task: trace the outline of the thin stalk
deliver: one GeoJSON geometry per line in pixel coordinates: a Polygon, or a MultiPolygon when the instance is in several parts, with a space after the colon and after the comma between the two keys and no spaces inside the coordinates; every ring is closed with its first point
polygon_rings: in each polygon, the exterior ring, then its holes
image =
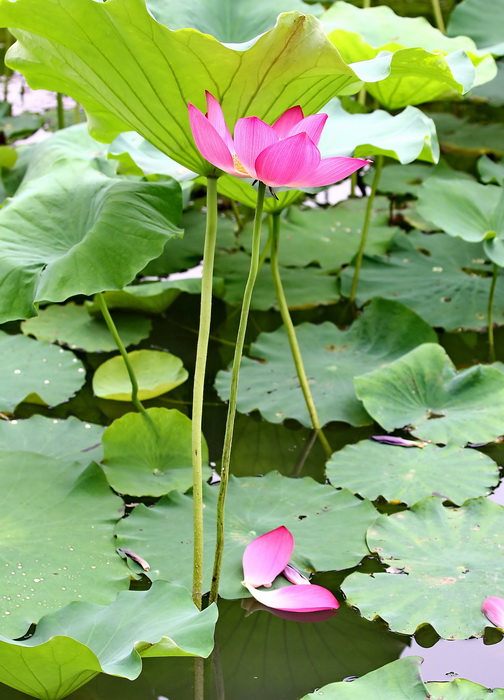
{"type": "Polygon", "coordinates": [[[433,12],[437,28],[444,34],[446,34],[446,29],[441,9],[439,0],[431,0],[433,12]]]}
{"type": "Polygon", "coordinates": [[[80,123],[80,106],[79,102],[76,101],[74,107],[74,124],[76,124],[80,123]]]}
{"type": "Polygon", "coordinates": [[[494,362],[496,358],[495,352],[493,318],[493,306],[496,284],[499,270],[498,266],[494,262],[493,267],[493,275],[489,295],[487,312],[488,324],[488,336],[489,356],[490,362],[494,362]]]}
{"type": "Polygon", "coordinates": [[[253,229],[251,258],[249,273],[244,293],[232,367],[230,393],[222,457],[221,476],[217,507],[217,520],[216,545],[211,587],[209,599],[211,603],[217,601],[224,544],[224,529],[225,501],[228,483],[236,408],[239,374],[252,295],[259,267],[261,234],[261,228],[265,191],[265,184],[260,181],[257,192],[257,201],[253,229]]]}
{"type": "Polygon", "coordinates": [[[363,0],[363,9],[367,9],[371,7],[371,0],[363,0]]]}
{"type": "Polygon", "coordinates": [[[198,609],[202,608],[203,546],[203,509],[202,486],[202,423],[204,386],[211,317],[213,271],[218,220],[217,197],[217,178],[207,177],[206,227],[202,276],[200,316],[194,378],[192,420],[192,464],[193,486],[193,521],[194,539],[193,562],[193,585],[192,594],[193,600],[198,609]]]}
{"type": "Polygon", "coordinates": [[[354,303],[355,301],[358,283],[363,256],[369,230],[373,205],[380,178],[383,165],[383,156],[378,156],[376,161],[374,177],[372,183],[371,191],[368,198],[365,216],[363,227],[355,264],[355,270],[350,293],[350,302],[354,303]]]}
{"type": "Polygon", "coordinates": [[[230,201],[231,205],[231,208],[233,212],[237,226],[238,232],[239,232],[243,229],[244,225],[244,223],[240,213],[239,210],[238,206],[235,200],[231,199],[230,201]]]}
{"type": "Polygon", "coordinates": [[[194,700],[204,700],[204,659],[200,657],[196,657],[194,660],[194,700]]]}
{"type": "Polygon", "coordinates": [[[270,264],[276,296],[283,324],[287,334],[292,356],[301,388],[314,430],[323,447],[327,457],[330,457],[333,451],[322,430],[313,398],[311,392],[294,326],[290,314],[281,279],[278,261],[280,218],[279,213],[268,216],[271,242],[271,255],[270,264]]]}
{"type": "Polygon", "coordinates": [[[313,430],[302,451],[290,476],[293,477],[299,477],[301,473],[305,463],[317,438],[317,431],[313,430]]]}
{"type": "Polygon", "coordinates": [[[99,307],[108,328],[124,361],[129,377],[131,383],[132,393],[132,402],[137,410],[142,414],[147,415],[146,410],[141,402],[138,398],[138,383],[133,368],[131,364],[125,347],[120,337],[114,322],[107,307],[105,299],[101,292],[94,295],[99,307]]]}
{"type": "Polygon", "coordinates": [[[57,123],[59,131],[65,127],[64,113],[63,100],[63,95],[58,92],[57,95],[57,123]]]}

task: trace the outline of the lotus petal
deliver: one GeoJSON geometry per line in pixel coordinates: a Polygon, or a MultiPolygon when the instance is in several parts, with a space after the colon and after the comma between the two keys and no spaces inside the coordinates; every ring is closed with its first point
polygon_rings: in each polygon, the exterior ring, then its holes
{"type": "Polygon", "coordinates": [[[289,612],[308,613],[324,610],[335,610],[339,607],[339,603],[330,591],[323,587],[316,585],[298,585],[286,586],[282,588],[269,591],[265,591],[259,590],[250,585],[244,584],[254,598],[264,605],[268,607],[289,612]]]}
{"type": "Polygon", "coordinates": [[[294,543],[294,538],[287,528],[281,526],[253,540],[246,548],[243,555],[244,585],[257,586],[270,586],[274,579],[285,569],[292,554],[294,543]]]}

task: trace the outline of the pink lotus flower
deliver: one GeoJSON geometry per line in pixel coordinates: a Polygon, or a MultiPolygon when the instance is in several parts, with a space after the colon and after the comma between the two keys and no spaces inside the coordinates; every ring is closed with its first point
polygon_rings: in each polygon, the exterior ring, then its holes
{"type": "Polygon", "coordinates": [[[302,613],[310,613],[323,610],[336,610],[339,606],[338,602],[330,591],[318,585],[313,585],[298,571],[288,563],[294,549],[294,538],[287,528],[282,526],[255,539],[246,547],[243,557],[244,580],[242,583],[256,600],[268,607],[289,612],[302,613]],[[256,589],[260,586],[270,587],[275,578],[281,574],[294,584],[270,591],[262,591],[256,589]]]}
{"type": "Polygon", "coordinates": [[[190,102],[188,106],[191,129],[197,146],[204,158],[221,170],[239,178],[251,178],[261,181],[270,188],[282,186],[296,188],[325,186],[343,179],[371,161],[347,157],[335,157],[322,159],[317,147],[328,115],[321,113],[305,117],[300,106],[290,108],[271,126],[257,117],[241,118],[236,122],[233,139],[226,124],[222,110],[217,100],[207,90],[206,94],[207,110],[206,116],[190,102]]]}
{"type": "Polygon", "coordinates": [[[497,627],[504,629],[504,599],[497,597],[487,597],[482,604],[482,611],[487,618],[497,627]]]}

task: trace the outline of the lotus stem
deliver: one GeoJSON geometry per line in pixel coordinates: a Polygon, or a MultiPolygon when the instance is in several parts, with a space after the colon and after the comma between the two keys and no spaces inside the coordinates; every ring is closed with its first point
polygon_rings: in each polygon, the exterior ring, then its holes
{"type": "Polygon", "coordinates": [[[217,177],[207,177],[206,227],[201,288],[201,299],[199,328],[194,377],[192,417],[192,461],[193,483],[193,530],[194,534],[193,567],[193,581],[192,598],[198,609],[202,609],[203,553],[204,546],[203,535],[203,501],[202,478],[202,420],[205,376],[211,319],[213,273],[218,218],[217,199],[217,177]]]}
{"type": "Polygon", "coordinates": [[[380,178],[383,165],[383,156],[378,156],[376,160],[375,171],[372,183],[371,191],[368,197],[364,222],[360,241],[355,263],[355,270],[350,293],[350,302],[353,303],[355,302],[358,283],[362,261],[369,231],[373,204],[380,178]]]}
{"type": "Polygon", "coordinates": [[[367,9],[371,7],[371,0],[363,0],[363,9],[367,9]]]}
{"type": "Polygon", "coordinates": [[[128,354],[115,325],[107,306],[105,298],[101,292],[94,295],[99,307],[108,328],[124,361],[129,377],[131,384],[131,400],[137,410],[144,415],[147,415],[146,410],[138,397],[138,383],[132,366],[129,359],[128,354]]]}
{"type": "Polygon", "coordinates": [[[64,109],[63,102],[63,97],[62,93],[57,92],[57,120],[58,130],[65,129],[64,109]]]}
{"type": "Polygon", "coordinates": [[[433,12],[437,28],[441,33],[446,34],[446,29],[441,9],[439,0],[431,0],[433,12]]]}
{"type": "Polygon", "coordinates": [[[225,501],[228,483],[236,408],[239,374],[252,295],[259,267],[260,251],[260,241],[265,189],[264,183],[259,182],[253,229],[251,258],[249,273],[244,293],[231,374],[231,383],[222,458],[221,475],[217,507],[217,523],[216,546],[209,603],[217,601],[224,544],[224,531],[225,501]]]}
{"type": "Polygon", "coordinates": [[[278,213],[268,217],[271,245],[271,271],[277,300],[284,327],[286,331],[295,368],[314,430],[325,451],[327,458],[331,457],[332,449],[322,430],[313,398],[311,392],[293,322],[291,318],[280,275],[278,260],[280,217],[278,213]]]}
{"type": "Polygon", "coordinates": [[[494,263],[493,266],[493,272],[488,302],[487,316],[488,320],[488,335],[489,357],[490,362],[495,362],[496,357],[495,352],[493,318],[493,304],[496,285],[499,269],[498,265],[494,263]]]}
{"type": "Polygon", "coordinates": [[[243,229],[244,225],[243,219],[242,218],[236,201],[232,199],[230,201],[232,211],[236,221],[237,227],[238,232],[239,232],[243,229]]]}
{"type": "Polygon", "coordinates": [[[204,659],[200,657],[196,657],[194,660],[194,700],[204,700],[204,659]]]}

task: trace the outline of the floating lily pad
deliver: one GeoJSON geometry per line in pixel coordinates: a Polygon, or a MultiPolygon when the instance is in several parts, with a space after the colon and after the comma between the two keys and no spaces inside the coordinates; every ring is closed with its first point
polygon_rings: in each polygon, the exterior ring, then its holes
{"type": "Polygon", "coordinates": [[[504,689],[495,688],[491,689],[485,687],[467,680],[457,678],[448,682],[430,682],[425,684],[427,690],[430,694],[431,700],[504,700],[504,689]]]}
{"type": "Polygon", "coordinates": [[[123,512],[122,500],[111,492],[100,469],[95,464],[88,467],[33,453],[4,451],[0,456],[0,491],[5,494],[16,493],[16,498],[5,498],[0,521],[4,535],[1,547],[3,564],[0,568],[0,583],[2,606],[0,613],[0,630],[4,636],[20,637],[44,614],[61,608],[71,602],[79,599],[100,604],[109,604],[119,590],[128,589],[129,581],[128,569],[115,551],[112,528],[123,512]]]}
{"type": "Polygon", "coordinates": [[[504,4],[500,2],[493,2],[490,6],[483,0],[465,0],[455,6],[451,14],[447,29],[448,36],[464,35],[471,37],[480,49],[499,55],[504,55],[504,44],[502,30],[504,23],[504,4]]]}
{"type": "Polygon", "coordinates": [[[483,183],[495,183],[501,186],[504,186],[504,164],[495,162],[485,155],[478,160],[477,164],[478,172],[483,183]]]}
{"type": "Polygon", "coordinates": [[[488,153],[492,153],[500,157],[504,156],[504,125],[498,121],[493,123],[485,123],[483,129],[481,123],[473,123],[464,118],[460,118],[450,113],[428,113],[435,121],[438,138],[444,152],[473,156],[482,155],[488,153]]]}
{"type": "Polygon", "coordinates": [[[469,498],[489,494],[499,481],[499,469],[495,462],[488,456],[478,451],[456,447],[443,447],[427,444],[422,447],[401,447],[366,440],[346,447],[335,453],[326,465],[327,476],[334,487],[343,487],[373,501],[381,495],[390,501],[411,504],[436,493],[459,505],[469,498]]]}
{"type": "Polygon", "coordinates": [[[372,417],[389,432],[408,425],[414,435],[433,442],[463,446],[469,442],[478,443],[490,442],[504,433],[504,375],[496,368],[479,364],[458,373],[442,346],[428,343],[413,350],[386,367],[381,368],[355,379],[356,394],[372,417]]]}
{"type": "Polygon", "coordinates": [[[373,698],[373,700],[406,700],[428,700],[429,696],[420,674],[421,657],[409,657],[395,661],[350,682],[340,682],[327,685],[305,696],[300,700],[317,700],[321,697],[327,700],[361,700],[366,697],[373,698]]]}
{"type": "Polygon", "coordinates": [[[27,182],[0,212],[0,279],[3,291],[0,303],[0,320],[4,321],[37,315],[33,304],[38,301],[63,301],[77,294],[91,294],[108,289],[120,289],[131,281],[147,262],[159,255],[168,239],[181,233],[177,226],[181,208],[180,186],[174,181],[158,183],[129,181],[108,177],[83,160],[58,160],[48,173],[27,182]]]}
{"type": "Polygon", "coordinates": [[[44,342],[32,340],[22,335],[9,335],[0,331],[0,353],[2,357],[2,382],[0,392],[0,410],[10,413],[14,411],[15,407],[24,400],[46,404],[51,406],[59,404],[67,399],[81,388],[85,380],[85,371],[81,362],[70,352],[44,342]]]}
{"type": "MultiPolygon", "coordinates": [[[[311,389],[321,424],[339,420],[355,425],[367,425],[372,421],[355,395],[353,377],[394,360],[423,342],[435,341],[435,332],[415,314],[396,302],[375,299],[348,331],[342,331],[329,321],[319,325],[305,323],[297,326],[296,332],[311,389]]],[[[293,418],[310,428],[311,422],[299,384],[285,331],[281,328],[271,333],[261,333],[250,349],[251,358],[243,358],[238,395],[238,410],[244,414],[258,409],[265,418],[275,424],[289,418],[293,418]]],[[[220,397],[226,401],[229,395],[229,371],[220,371],[217,375],[215,385],[220,397]]]]}
{"type": "Polygon", "coordinates": [[[85,602],[74,602],[59,611],[44,615],[31,638],[13,642],[0,634],[0,681],[36,697],[56,700],[64,697],[83,685],[100,672],[133,680],[141,673],[143,657],[192,656],[208,656],[212,650],[214,629],[218,608],[214,605],[200,612],[193,603],[188,590],[164,581],[157,581],[148,591],[122,591],[107,608],[85,602]],[[31,673],[25,674],[27,666],[31,673]]]}
{"type": "MultiPolygon", "coordinates": [[[[220,593],[225,598],[247,597],[247,593],[241,583],[243,576],[242,557],[245,547],[252,539],[283,524],[294,534],[295,544],[293,563],[306,572],[348,568],[357,564],[367,552],[363,537],[366,528],[376,518],[376,512],[369,502],[359,500],[345,490],[337,492],[330,486],[320,484],[309,478],[291,479],[272,472],[261,478],[230,478],[226,508],[226,535],[220,593]],[[345,533],[344,539],[339,535],[343,529],[345,533]]],[[[145,573],[152,579],[167,579],[190,588],[192,576],[193,540],[193,506],[191,497],[172,492],[151,508],[141,505],[136,507],[132,514],[117,526],[118,547],[132,550],[150,564],[150,571],[145,573]],[[176,533],[176,537],[166,537],[169,532],[176,533]]],[[[208,590],[210,585],[215,539],[215,519],[218,488],[204,484],[205,549],[203,590],[208,590]]]]}
{"type": "Polygon", "coordinates": [[[28,419],[22,420],[0,421],[0,450],[19,450],[41,454],[50,457],[60,458],[70,463],[77,462],[85,466],[92,461],[100,461],[102,454],[101,440],[104,428],[99,425],[88,423],[71,416],[66,420],[47,418],[40,415],[35,415],[28,419]]]}
{"type": "Polygon", "coordinates": [[[504,586],[504,568],[501,561],[504,544],[504,508],[486,498],[470,499],[460,508],[445,508],[438,497],[429,497],[414,505],[411,510],[388,516],[381,516],[369,529],[367,539],[370,549],[378,553],[381,559],[399,573],[351,574],[344,582],[342,586],[349,604],[358,608],[363,616],[370,620],[380,615],[394,631],[412,634],[421,624],[430,623],[441,637],[449,639],[463,639],[473,635],[481,636],[488,622],[481,611],[482,600],[504,586]]]}
{"type": "MultiPolygon", "coordinates": [[[[329,276],[327,272],[313,267],[304,268],[281,268],[282,283],[289,308],[305,308],[336,303],[340,298],[336,277],[329,276]]],[[[216,275],[224,279],[223,300],[232,305],[241,305],[250,266],[250,256],[243,252],[239,251],[232,254],[216,256],[214,270],[216,275]]],[[[263,263],[257,277],[250,308],[260,310],[267,310],[278,306],[271,274],[271,269],[269,263],[263,263]]]]}
{"type": "MultiPolygon", "coordinates": [[[[172,490],[186,491],[192,484],[191,420],[176,409],[149,408],[146,416],[136,413],[129,413],[114,421],[106,430],[103,436],[103,446],[104,450],[103,467],[107,479],[115,491],[134,496],[161,496],[172,490]]],[[[208,451],[204,442],[203,462],[208,463],[208,451]]],[[[204,472],[204,478],[210,477],[211,473],[208,467],[204,472]]]]}
{"type": "Polygon", "coordinates": [[[381,60],[389,67],[386,77],[377,84],[366,85],[367,91],[388,109],[397,109],[405,106],[440,99],[450,92],[464,93],[472,86],[474,81],[478,84],[488,81],[495,75],[495,63],[489,55],[481,56],[472,40],[467,37],[447,38],[423,17],[409,18],[396,15],[389,7],[383,6],[361,9],[345,2],[335,2],[321,19],[328,36],[347,62],[364,61],[380,56],[381,60]]]}
{"type": "MultiPolygon", "coordinates": [[[[168,352],[149,350],[139,350],[127,354],[137,379],[139,389],[138,394],[139,401],[154,398],[172,390],[187,380],[188,374],[182,364],[182,360],[168,352]]],[[[96,396],[117,401],[131,401],[131,383],[123,358],[119,355],[104,362],[96,371],[93,378],[93,390],[96,396]]]]}
{"type": "MultiPolygon", "coordinates": [[[[483,330],[488,324],[488,301],[491,283],[491,265],[481,243],[471,243],[442,234],[424,235],[416,230],[407,235],[400,233],[394,238],[388,255],[374,258],[364,257],[361,270],[357,298],[360,305],[376,296],[397,300],[415,312],[433,326],[448,330],[465,329],[483,330]]],[[[494,324],[504,325],[504,306],[503,300],[504,278],[500,272],[497,281],[497,290],[494,306],[494,324]]],[[[341,290],[344,295],[349,296],[355,268],[349,267],[341,273],[341,290]]]]}
{"type": "MultiPolygon", "coordinates": [[[[346,200],[334,208],[301,210],[293,207],[288,209],[280,224],[279,265],[291,267],[304,267],[313,263],[327,271],[338,271],[341,266],[350,262],[357,252],[365,213],[366,199],[346,200]]],[[[389,204],[385,198],[378,197],[372,212],[371,225],[365,251],[369,255],[384,254],[398,228],[388,226],[389,204]]],[[[240,235],[240,240],[246,249],[250,252],[252,228],[251,224],[246,226],[240,235]]],[[[262,233],[263,240],[267,240],[267,232],[265,227],[262,233]]]]}
{"type": "Polygon", "coordinates": [[[318,145],[323,157],[342,156],[365,157],[383,155],[407,164],[417,159],[435,163],[439,158],[439,149],[434,122],[417,108],[410,106],[400,113],[394,116],[382,110],[376,110],[369,114],[351,114],[344,109],[337,98],[325,105],[323,111],[330,114],[318,145]]]}
{"type": "MultiPolygon", "coordinates": [[[[21,327],[24,334],[33,336],[40,340],[51,342],[58,342],[74,349],[78,348],[90,352],[113,351],[117,347],[104,320],[90,316],[85,306],[70,303],[65,305],[51,305],[40,311],[39,315],[22,323],[21,327]]],[[[149,335],[152,326],[151,321],[138,315],[128,314],[118,314],[114,321],[122,341],[126,347],[137,344],[149,335]]]]}

